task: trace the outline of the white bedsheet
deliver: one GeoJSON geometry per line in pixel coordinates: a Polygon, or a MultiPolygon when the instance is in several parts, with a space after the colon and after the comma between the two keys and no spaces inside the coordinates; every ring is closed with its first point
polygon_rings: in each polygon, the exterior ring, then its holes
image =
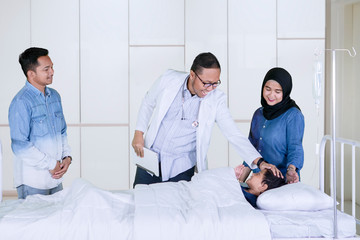
{"type": "MultiPolygon", "coordinates": [[[[269,211],[261,210],[268,220],[271,230],[271,234],[273,238],[298,238],[319,237],[332,238],[334,233],[333,230],[333,218],[334,216],[333,209],[326,209],[319,211],[269,211]]],[[[353,216],[338,211],[338,238],[351,237],[356,236],[356,222],[353,216]]]]}
{"type": "Polygon", "coordinates": [[[134,235],[135,239],[159,239],[166,240],[170,239],[174,240],[178,239],[215,240],[241,239],[262,240],[271,239],[270,235],[270,231],[266,220],[261,212],[253,208],[245,199],[237,181],[234,172],[232,168],[220,168],[203,172],[195,176],[191,182],[184,182],[148,185],[140,185],[135,188],[135,202],[134,235]]]}

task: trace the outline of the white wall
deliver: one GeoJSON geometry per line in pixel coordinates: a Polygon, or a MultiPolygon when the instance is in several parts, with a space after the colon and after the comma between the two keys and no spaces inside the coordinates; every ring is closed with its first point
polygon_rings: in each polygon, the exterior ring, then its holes
{"type": "MultiPolygon", "coordinates": [[[[19,53],[31,46],[47,47],[54,63],[55,73],[53,86],[62,96],[64,111],[69,128],[69,141],[73,149],[74,159],[64,185],[69,186],[74,178],[82,177],[105,189],[126,189],[131,187],[135,169],[130,160],[131,143],[138,109],[142,98],[155,79],[167,69],[188,70],[195,56],[201,52],[210,51],[218,57],[222,67],[221,79],[223,83],[220,88],[228,94],[229,108],[240,129],[247,135],[252,114],[260,104],[260,89],[263,77],[271,67],[280,66],[287,68],[293,76],[294,84],[292,96],[301,108],[305,117],[306,125],[304,138],[305,158],[302,181],[318,186],[318,166],[315,145],[323,133],[323,102],[319,117],[316,113],[311,93],[312,88],[314,52],[316,48],[323,49],[325,45],[325,0],[258,0],[254,1],[238,0],[198,0],[194,1],[176,0],[163,1],[159,0],[30,0],[0,0],[0,71],[2,75],[0,93],[0,138],[3,144],[4,158],[4,190],[12,190],[12,160],[7,113],[10,101],[25,81],[17,60],[19,53]]],[[[219,129],[215,127],[208,157],[210,167],[234,166],[243,162],[222,135],[219,129]]]]}
{"type": "MultiPolygon", "coordinates": [[[[339,137],[360,141],[360,129],[359,124],[360,118],[360,114],[358,110],[360,106],[359,88],[360,68],[360,56],[359,52],[360,48],[360,0],[354,0],[352,1],[336,1],[332,2],[331,13],[331,38],[330,40],[332,49],[350,49],[353,54],[352,46],[354,47],[357,53],[355,57],[351,57],[346,51],[337,51],[335,60],[336,66],[336,136],[339,137]]],[[[352,176],[351,149],[345,147],[345,170],[344,185],[348,187],[345,188],[345,196],[346,200],[350,200],[352,196],[351,184],[352,176]]],[[[360,172],[359,153],[356,151],[356,173],[360,172]]],[[[356,197],[357,203],[360,202],[360,185],[356,184],[356,197]]],[[[340,148],[337,152],[337,161],[340,162],[340,148]]],[[[330,53],[328,53],[329,62],[332,61],[330,53]]],[[[332,126],[330,120],[327,121],[328,126],[332,126]]],[[[332,133],[332,129],[327,129],[327,133],[332,133]]],[[[337,171],[340,172],[340,164],[337,171]]],[[[340,177],[337,179],[340,185],[340,177]]],[[[328,81],[333,80],[329,78],[328,81]]]]}

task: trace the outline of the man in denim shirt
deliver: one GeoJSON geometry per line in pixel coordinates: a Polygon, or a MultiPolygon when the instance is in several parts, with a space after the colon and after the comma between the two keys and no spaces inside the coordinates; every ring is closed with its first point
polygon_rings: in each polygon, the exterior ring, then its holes
{"type": "Polygon", "coordinates": [[[46,86],[52,83],[54,71],[52,62],[46,49],[32,47],[24,51],[19,57],[19,62],[27,79],[25,85],[17,94],[12,101],[9,110],[9,118],[10,132],[14,157],[14,184],[17,189],[19,199],[25,199],[27,195],[38,194],[49,195],[62,190],[62,177],[67,171],[71,163],[70,148],[68,144],[66,131],[67,127],[63,114],[60,96],[57,91],[46,86]]]}

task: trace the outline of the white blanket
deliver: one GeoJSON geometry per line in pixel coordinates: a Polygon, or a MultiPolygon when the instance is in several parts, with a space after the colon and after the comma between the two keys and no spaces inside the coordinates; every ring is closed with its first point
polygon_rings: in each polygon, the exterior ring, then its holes
{"type": "Polygon", "coordinates": [[[116,194],[96,188],[90,184],[83,180],[79,179],[74,182],[71,188],[62,191],[50,196],[35,195],[27,197],[25,201],[18,200],[17,202],[3,203],[0,208],[0,215],[4,215],[0,220],[0,239],[13,240],[101,240],[119,240],[132,238],[132,228],[134,207],[133,202],[133,195],[125,192],[116,194]],[[1,214],[3,212],[7,214],[1,214]]]}
{"type": "Polygon", "coordinates": [[[162,239],[187,239],[205,240],[250,239],[263,240],[270,239],[270,231],[266,220],[261,211],[257,211],[245,200],[232,168],[223,168],[203,172],[195,176],[191,182],[163,183],[146,186],[141,184],[134,190],[112,193],[95,187],[84,180],[76,180],[71,187],[55,194],[50,196],[35,195],[23,200],[1,203],[0,208],[0,239],[13,240],[83,240],[112,240],[139,239],[143,240],[162,239]]]}
{"type": "Polygon", "coordinates": [[[135,188],[135,201],[134,236],[136,240],[145,239],[158,239],[165,240],[172,239],[187,240],[191,239],[202,240],[212,240],[245,239],[262,240],[271,239],[268,224],[265,218],[261,212],[256,210],[247,202],[235,177],[233,168],[220,168],[203,172],[193,177],[192,182],[184,182],[148,185],[140,185],[135,188]]]}

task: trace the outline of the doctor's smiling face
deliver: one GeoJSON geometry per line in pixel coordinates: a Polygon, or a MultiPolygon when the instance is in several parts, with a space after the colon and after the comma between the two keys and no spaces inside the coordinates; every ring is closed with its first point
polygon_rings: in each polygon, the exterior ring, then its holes
{"type": "Polygon", "coordinates": [[[281,85],[276,81],[274,80],[268,80],[265,84],[263,90],[263,96],[269,106],[273,106],[282,101],[283,97],[283,93],[281,85]]]}
{"type": "Polygon", "coordinates": [[[213,90],[221,83],[220,78],[220,69],[218,68],[200,68],[197,72],[192,70],[191,69],[190,74],[187,86],[192,95],[196,95],[201,98],[204,98],[207,94],[213,90]]]}
{"type": "Polygon", "coordinates": [[[188,89],[192,95],[196,95],[201,98],[205,97],[221,83],[220,79],[220,75],[221,69],[220,64],[215,55],[209,52],[205,52],[199,54],[194,60],[191,69],[187,85],[188,89]]]}

